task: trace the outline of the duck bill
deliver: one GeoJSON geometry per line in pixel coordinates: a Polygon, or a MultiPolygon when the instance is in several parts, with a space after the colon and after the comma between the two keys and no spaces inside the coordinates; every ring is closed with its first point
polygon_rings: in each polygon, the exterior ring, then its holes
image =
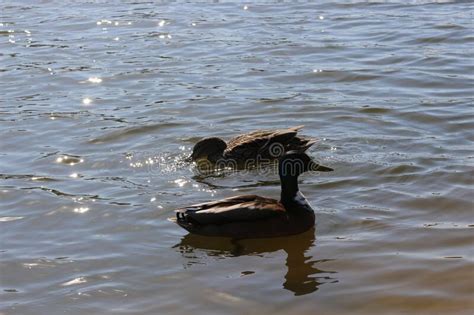
{"type": "Polygon", "coordinates": [[[188,156],[188,157],[184,159],[184,161],[190,163],[194,161],[193,155],[192,155],[188,156]]]}
{"type": "Polygon", "coordinates": [[[330,172],[335,170],[333,168],[327,167],[322,165],[314,164],[312,168],[312,171],[326,172],[330,172]]]}

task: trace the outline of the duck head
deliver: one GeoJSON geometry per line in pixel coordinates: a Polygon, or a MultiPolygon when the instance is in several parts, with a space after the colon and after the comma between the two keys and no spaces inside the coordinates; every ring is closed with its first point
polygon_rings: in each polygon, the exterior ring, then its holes
{"type": "Polygon", "coordinates": [[[298,183],[298,176],[305,172],[312,171],[321,171],[326,172],[333,171],[332,168],[320,165],[309,157],[306,153],[294,151],[289,151],[279,159],[278,167],[282,190],[281,193],[281,201],[285,204],[292,203],[299,192],[298,183]]]}
{"type": "Polygon", "coordinates": [[[280,177],[297,177],[305,172],[312,171],[321,171],[326,172],[333,171],[333,169],[319,164],[310,158],[306,153],[295,151],[290,151],[285,154],[279,159],[279,173],[280,177]]]}
{"type": "Polygon", "coordinates": [[[223,155],[224,151],[227,147],[226,143],[222,139],[215,137],[211,137],[209,138],[205,138],[200,141],[194,146],[193,151],[191,155],[188,159],[188,161],[197,161],[202,159],[206,159],[214,163],[220,159],[223,155]]]}

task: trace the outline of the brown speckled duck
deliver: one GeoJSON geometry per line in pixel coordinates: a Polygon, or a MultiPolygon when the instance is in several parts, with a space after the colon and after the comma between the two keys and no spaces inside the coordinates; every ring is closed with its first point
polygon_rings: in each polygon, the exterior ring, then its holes
{"type": "Polygon", "coordinates": [[[255,195],[242,195],[211,202],[193,205],[175,210],[176,218],[170,219],[191,233],[210,236],[230,237],[236,239],[286,236],[301,233],[313,227],[315,223],[315,214],[305,197],[298,190],[298,176],[307,171],[332,171],[333,169],[317,164],[306,153],[291,151],[280,157],[278,167],[281,184],[281,197],[280,201],[255,195]]]}
{"type": "Polygon", "coordinates": [[[298,131],[304,127],[302,125],[290,128],[277,130],[259,130],[238,136],[227,142],[217,137],[204,138],[195,145],[192,153],[188,160],[189,161],[207,160],[213,163],[219,161],[232,160],[241,165],[250,160],[266,159],[273,160],[277,159],[287,151],[295,150],[301,152],[305,151],[316,142],[315,140],[297,136],[298,131]]]}

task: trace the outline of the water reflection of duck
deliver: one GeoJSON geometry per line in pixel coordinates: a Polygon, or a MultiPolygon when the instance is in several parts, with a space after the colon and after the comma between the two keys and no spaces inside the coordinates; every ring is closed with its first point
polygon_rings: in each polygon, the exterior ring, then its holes
{"type": "MultiPolygon", "coordinates": [[[[314,245],[315,237],[315,232],[313,228],[302,234],[282,238],[244,240],[234,241],[228,238],[214,238],[190,234],[183,237],[179,243],[173,247],[177,248],[185,258],[190,258],[186,266],[191,266],[195,264],[202,264],[200,257],[204,254],[208,256],[216,256],[220,258],[226,258],[248,255],[260,255],[267,253],[283,250],[287,253],[286,265],[288,269],[281,287],[285,289],[291,291],[296,295],[304,295],[316,291],[321,284],[338,282],[330,276],[336,272],[332,271],[325,271],[315,267],[316,264],[325,262],[330,260],[324,260],[314,261],[308,254],[309,249],[314,245]]],[[[248,271],[243,274],[253,273],[248,271]]]]}
{"type": "Polygon", "coordinates": [[[242,195],[211,202],[193,205],[176,210],[176,218],[170,219],[188,231],[193,233],[210,236],[222,236],[237,239],[274,237],[292,235],[301,233],[313,227],[315,222],[315,214],[305,197],[298,190],[298,176],[307,171],[332,171],[331,168],[319,165],[304,153],[291,151],[280,158],[278,167],[281,184],[281,197],[280,201],[255,195],[242,195]]]}
{"type": "Polygon", "coordinates": [[[305,138],[297,135],[298,131],[304,126],[298,126],[290,128],[277,130],[259,130],[245,134],[240,135],[227,142],[217,137],[212,137],[203,139],[194,145],[193,151],[188,161],[208,160],[210,162],[215,163],[219,161],[232,161],[240,165],[250,161],[254,164],[256,160],[263,159],[275,160],[288,151],[295,150],[303,152],[316,142],[314,139],[305,138]]]}

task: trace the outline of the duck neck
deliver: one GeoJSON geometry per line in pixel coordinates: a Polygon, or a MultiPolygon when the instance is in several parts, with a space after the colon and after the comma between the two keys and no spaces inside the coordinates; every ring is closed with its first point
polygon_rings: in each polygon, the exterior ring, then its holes
{"type": "Polygon", "coordinates": [[[281,176],[280,174],[281,188],[281,202],[285,205],[289,203],[293,203],[299,191],[298,184],[298,176],[281,176]]]}

